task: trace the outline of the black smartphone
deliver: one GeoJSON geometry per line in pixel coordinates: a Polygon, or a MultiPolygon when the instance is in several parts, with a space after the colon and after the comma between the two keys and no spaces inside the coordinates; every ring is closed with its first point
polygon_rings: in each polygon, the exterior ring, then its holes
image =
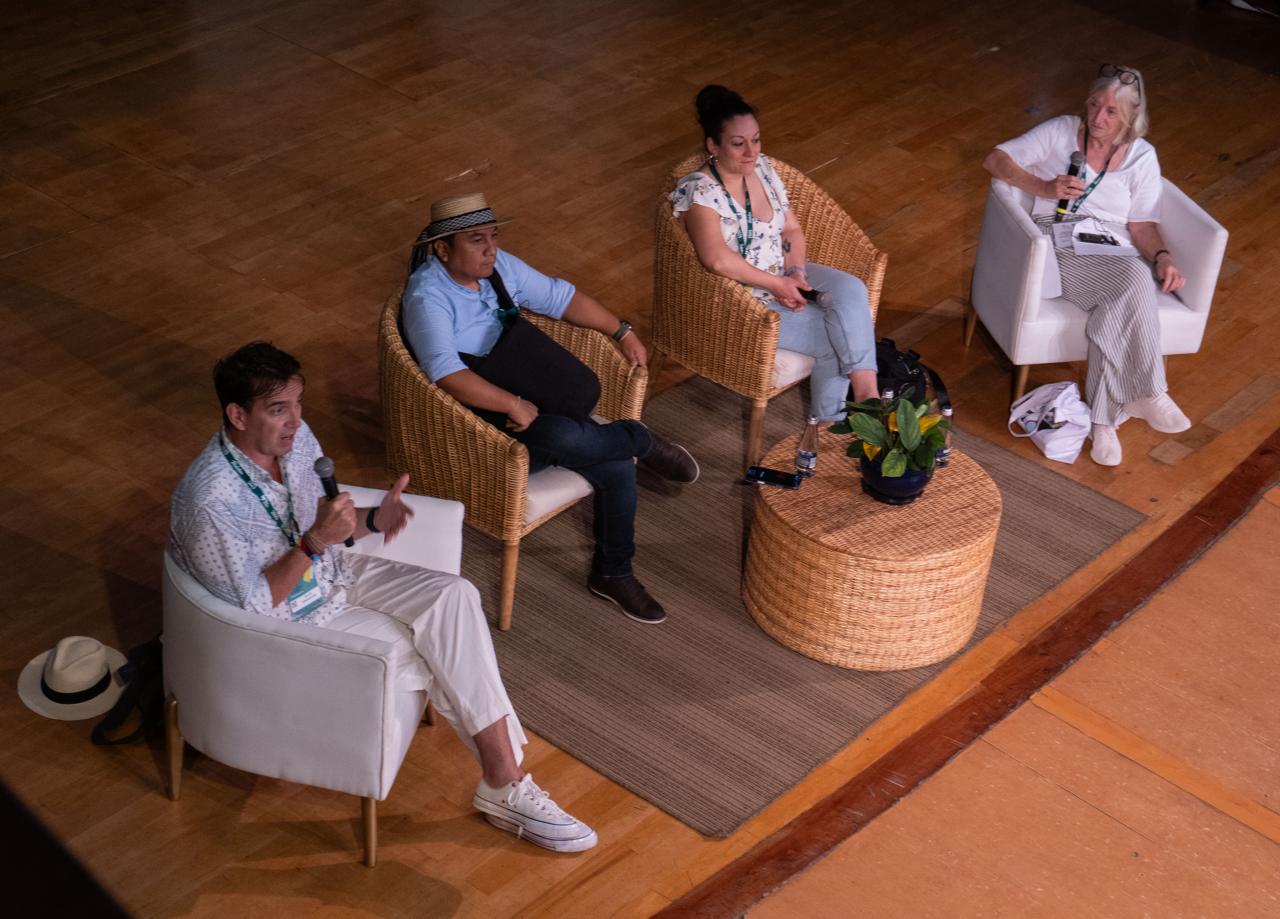
{"type": "Polygon", "coordinates": [[[811,302],[816,302],[821,292],[813,288],[806,290],[801,290],[800,292],[804,299],[811,302]]]}
{"type": "Polygon", "coordinates": [[[745,480],[750,483],[775,486],[793,489],[799,488],[803,477],[797,472],[789,472],[771,468],[756,466],[751,466],[746,471],[745,480]]]}
{"type": "Polygon", "coordinates": [[[1077,234],[1076,238],[1088,243],[1112,245],[1118,245],[1118,242],[1113,238],[1109,236],[1098,234],[1082,232],[1077,234]]]}

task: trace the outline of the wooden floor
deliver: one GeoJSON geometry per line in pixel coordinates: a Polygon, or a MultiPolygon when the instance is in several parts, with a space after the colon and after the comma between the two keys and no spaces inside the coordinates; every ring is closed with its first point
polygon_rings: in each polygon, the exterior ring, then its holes
{"type": "MultiPolygon", "coordinates": [[[[697,144],[690,99],[712,79],[738,88],[760,108],[766,151],[809,171],[891,256],[878,328],[921,350],[949,381],[961,425],[1040,462],[1032,447],[1003,435],[1009,375],[989,342],[960,348],[960,316],[967,295],[987,180],[977,164],[990,146],[1053,114],[1072,110],[1100,60],[1144,68],[1162,169],[1233,234],[1202,352],[1169,360],[1170,388],[1196,424],[1173,438],[1131,423],[1122,430],[1126,463],[1108,470],[1087,461],[1054,469],[1149,514],[1149,522],[1022,614],[728,840],[706,840],[536,738],[527,755],[537,777],[601,833],[602,845],[587,857],[557,857],[493,832],[469,811],[477,770],[447,728],[424,729],[382,810],[382,862],[371,872],[358,866],[358,806],[342,796],[253,777],[195,758],[178,805],[161,797],[158,748],[93,749],[87,724],[38,719],[11,692],[0,697],[0,776],[133,913],[142,916],[645,916],[669,904],[850,779],[953,701],[1154,540],[1280,425],[1280,126],[1274,26],[1221,4],[1163,3],[1148,21],[1112,18],[1103,4],[998,1],[874,3],[558,3],[275,0],[89,6],[57,0],[4,8],[0,47],[0,446],[0,533],[9,599],[0,629],[0,673],[11,688],[23,664],[67,634],[88,634],[125,649],[159,630],[158,566],[172,485],[218,423],[208,375],[215,358],[251,338],[268,338],[298,355],[307,369],[307,416],[346,481],[383,485],[374,331],[379,303],[402,281],[407,248],[436,196],[481,188],[504,217],[504,245],[539,267],[570,278],[646,331],[651,286],[653,197],[670,165],[697,144]],[[1200,46],[1200,18],[1241,39],[1200,46]]],[[[1083,377],[1080,365],[1033,368],[1031,384],[1083,377]]]]}
{"type": "Polygon", "coordinates": [[[1280,631],[1269,576],[1275,558],[1255,551],[1259,545],[1280,546],[1280,488],[1272,488],[1241,523],[1150,603],[1026,705],[969,748],[899,807],[840,846],[827,859],[748,912],[750,919],[995,915],[1044,917],[1199,916],[1267,919],[1280,912],[1280,817],[1275,802],[1280,755],[1280,719],[1275,708],[1275,674],[1280,667],[1280,631]]]}

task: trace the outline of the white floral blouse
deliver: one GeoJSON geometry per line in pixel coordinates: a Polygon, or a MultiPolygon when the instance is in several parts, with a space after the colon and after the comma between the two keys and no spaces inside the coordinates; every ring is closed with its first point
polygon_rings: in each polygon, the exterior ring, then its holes
{"type": "MultiPolygon", "coordinates": [[[[751,239],[745,258],[753,267],[774,275],[782,275],[784,268],[782,233],[789,202],[785,188],[768,157],[761,154],[756,160],[755,171],[770,200],[773,217],[766,222],[754,217],[751,239]]],[[[721,231],[726,244],[738,252],[738,236],[746,237],[747,229],[745,211],[736,203],[732,205],[725,189],[709,172],[695,171],[681,178],[669,197],[675,216],[683,215],[694,204],[708,207],[721,216],[721,231]]],[[[751,287],[752,295],[762,301],[773,302],[773,295],[763,288],[751,287]]]]}

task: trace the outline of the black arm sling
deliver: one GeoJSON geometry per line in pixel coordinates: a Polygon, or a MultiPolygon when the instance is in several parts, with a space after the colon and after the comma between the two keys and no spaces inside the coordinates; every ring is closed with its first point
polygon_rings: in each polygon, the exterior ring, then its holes
{"type": "Polygon", "coordinates": [[[599,399],[601,390],[599,380],[595,373],[575,356],[523,317],[507,291],[499,273],[495,270],[489,278],[500,303],[499,317],[505,327],[493,348],[484,356],[459,354],[468,368],[490,383],[534,404],[541,414],[558,415],[581,421],[589,419],[599,399]]]}

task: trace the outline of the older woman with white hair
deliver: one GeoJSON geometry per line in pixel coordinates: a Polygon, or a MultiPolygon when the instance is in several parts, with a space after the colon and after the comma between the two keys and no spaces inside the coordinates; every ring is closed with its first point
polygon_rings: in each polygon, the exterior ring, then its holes
{"type": "Polygon", "coordinates": [[[1143,258],[1076,254],[1072,249],[1056,249],[1064,298],[1090,313],[1086,326],[1089,350],[1086,392],[1092,415],[1092,460],[1102,465],[1117,466],[1123,457],[1116,427],[1129,417],[1140,417],[1158,431],[1172,434],[1190,427],[1189,420],[1168,395],[1152,271],[1164,292],[1178,291],[1185,282],[1159,232],[1161,177],[1155,148],[1143,138],[1148,129],[1147,100],[1141,73],[1130,67],[1105,64],[1088,91],[1083,116],[1058,116],[993,149],[982,164],[993,176],[1036,197],[1032,216],[1045,226],[1054,220],[1058,202],[1066,200],[1066,216],[1091,217],[1122,242],[1130,242],[1143,258]],[[1078,175],[1063,174],[1076,151],[1084,157],[1078,175]]]}

